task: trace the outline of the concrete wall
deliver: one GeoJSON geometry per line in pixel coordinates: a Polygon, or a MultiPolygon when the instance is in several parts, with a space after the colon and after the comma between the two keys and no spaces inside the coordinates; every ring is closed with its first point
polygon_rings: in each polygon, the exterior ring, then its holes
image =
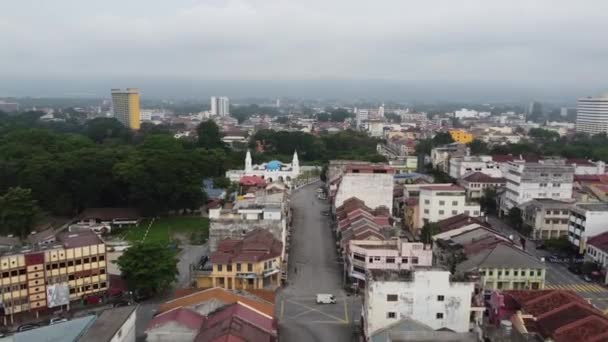
{"type": "Polygon", "coordinates": [[[197,334],[198,330],[189,329],[185,327],[174,322],[170,322],[159,327],[147,331],[147,335],[146,342],[164,342],[168,341],[175,342],[189,342],[193,341],[197,334]]]}
{"type": "Polygon", "coordinates": [[[365,295],[364,309],[365,328],[367,336],[374,332],[398,321],[403,318],[411,318],[429,326],[434,329],[446,328],[459,332],[465,332],[469,330],[469,320],[471,309],[471,299],[474,288],[474,283],[449,283],[450,273],[446,271],[415,271],[413,281],[382,281],[374,280],[369,283],[365,295]],[[389,293],[398,295],[397,301],[387,301],[389,293]],[[387,316],[392,312],[396,313],[394,319],[387,316]],[[442,314],[444,318],[438,318],[437,314],[442,314]]]}
{"type": "Polygon", "coordinates": [[[128,318],[120,328],[111,339],[109,342],[135,342],[136,336],[136,331],[135,327],[136,323],[136,316],[137,310],[134,310],[128,318]]]}
{"type": "Polygon", "coordinates": [[[352,197],[356,197],[364,201],[367,206],[374,209],[380,206],[384,206],[392,211],[393,201],[393,194],[394,182],[392,174],[363,174],[349,173],[344,175],[338,188],[335,199],[335,208],[340,206],[348,199],[352,197]]]}

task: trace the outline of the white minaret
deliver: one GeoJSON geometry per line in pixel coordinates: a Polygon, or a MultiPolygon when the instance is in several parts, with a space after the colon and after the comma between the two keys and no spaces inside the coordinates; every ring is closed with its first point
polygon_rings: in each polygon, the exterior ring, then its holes
{"type": "Polygon", "coordinates": [[[245,172],[248,173],[252,171],[252,160],[251,155],[249,150],[247,150],[245,161],[245,172]]]}
{"type": "Polygon", "coordinates": [[[298,158],[297,151],[294,151],[294,153],[292,161],[292,167],[294,178],[298,176],[300,173],[299,159],[298,158]]]}
{"type": "Polygon", "coordinates": [[[384,103],[381,103],[383,104],[379,107],[378,112],[378,117],[380,118],[384,118],[384,111],[385,113],[384,103]]]}

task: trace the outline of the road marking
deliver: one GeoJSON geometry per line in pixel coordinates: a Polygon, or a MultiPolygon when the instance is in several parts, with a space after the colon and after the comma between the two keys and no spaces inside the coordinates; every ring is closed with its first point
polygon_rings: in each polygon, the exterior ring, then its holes
{"type": "Polygon", "coordinates": [[[319,310],[303,304],[289,300],[286,300],[290,303],[303,307],[312,311],[314,311],[340,322],[346,323],[346,321],[342,318],[337,317],[333,315],[325,313],[325,312],[319,310]]]}
{"type": "Polygon", "coordinates": [[[286,301],[282,300],[281,303],[280,319],[282,319],[284,315],[284,302],[286,301]]]}
{"type": "Polygon", "coordinates": [[[346,297],[343,298],[344,302],[344,306],[345,320],[346,323],[349,323],[349,318],[348,314],[347,305],[346,297]]]}

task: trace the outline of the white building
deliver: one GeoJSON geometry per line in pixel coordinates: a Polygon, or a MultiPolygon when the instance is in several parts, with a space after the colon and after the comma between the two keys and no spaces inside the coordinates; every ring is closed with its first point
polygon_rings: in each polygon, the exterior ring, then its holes
{"type": "Polygon", "coordinates": [[[459,119],[472,118],[479,118],[479,112],[478,112],[474,110],[470,110],[463,108],[463,109],[455,111],[453,115],[454,117],[459,119]]]}
{"type": "Polygon", "coordinates": [[[268,182],[279,181],[286,183],[287,185],[291,185],[291,181],[297,178],[301,172],[297,152],[294,152],[293,158],[291,164],[282,162],[277,160],[273,160],[267,163],[259,164],[252,164],[252,158],[249,150],[248,149],[245,160],[245,170],[230,170],[226,172],[226,177],[233,182],[239,182],[242,177],[247,176],[257,176],[263,178],[268,182]]]}
{"type": "Polygon", "coordinates": [[[568,225],[568,240],[579,249],[581,253],[585,251],[587,243],[587,239],[603,233],[608,232],[608,203],[577,203],[570,208],[570,213],[568,225]]]}
{"type": "Polygon", "coordinates": [[[481,211],[479,203],[468,203],[466,200],[465,189],[459,186],[453,185],[428,185],[420,187],[419,204],[419,213],[416,229],[420,229],[427,223],[437,222],[444,219],[461,214],[465,214],[474,217],[481,216],[481,211]]]}
{"type": "Polygon", "coordinates": [[[356,115],[357,127],[360,127],[362,123],[363,122],[368,120],[369,118],[369,110],[365,109],[355,109],[356,115]]]}
{"type": "Polygon", "coordinates": [[[608,133],[608,92],[602,96],[593,98],[594,97],[578,98],[576,129],[578,133],[581,132],[591,134],[591,135],[601,133],[608,133]]]}
{"type": "Polygon", "coordinates": [[[210,101],[211,111],[211,115],[218,116],[229,116],[230,114],[230,109],[229,98],[227,97],[219,97],[213,96],[210,101]]]}
{"type": "Polygon", "coordinates": [[[502,178],[502,172],[499,167],[499,164],[493,160],[492,156],[484,156],[467,156],[451,158],[449,162],[449,175],[454,178],[458,179],[468,174],[475,172],[481,172],[491,177],[498,178],[502,178]]]}
{"type": "Polygon", "coordinates": [[[374,209],[380,206],[385,206],[387,209],[392,210],[393,204],[393,196],[394,180],[392,174],[372,173],[347,173],[343,175],[335,196],[334,208],[339,208],[348,198],[355,197],[365,202],[368,207],[374,209]]]}
{"type": "Polygon", "coordinates": [[[564,160],[547,159],[534,163],[519,161],[509,162],[506,166],[506,172],[503,172],[506,182],[506,190],[501,200],[501,210],[504,215],[513,207],[538,198],[548,198],[558,200],[567,200],[572,198],[573,179],[574,171],[573,167],[566,164],[564,160]]]}
{"type": "Polygon", "coordinates": [[[574,169],[574,175],[602,175],[606,173],[606,164],[602,161],[593,162],[593,161],[582,159],[567,159],[567,164],[571,165],[574,169]]]}
{"type": "Polygon", "coordinates": [[[455,158],[466,156],[470,155],[470,149],[464,144],[457,143],[453,143],[434,148],[431,151],[431,163],[433,167],[446,173],[449,173],[450,159],[455,158]]]}
{"type": "Polygon", "coordinates": [[[556,239],[563,236],[567,236],[568,231],[570,210],[571,202],[552,200],[554,199],[534,199],[519,206],[522,212],[523,223],[533,227],[532,236],[536,239],[540,240],[551,239],[556,239]]]}
{"type": "Polygon", "coordinates": [[[362,314],[364,333],[366,338],[377,331],[397,322],[401,319],[407,318],[416,320],[435,329],[449,329],[455,332],[467,332],[470,328],[470,320],[472,308],[472,298],[475,284],[467,282],[451,282],[450,277],[450,272],[441,270],[426,270],[418,269],[413,272],[403,271],[399,272],[389,271],[368,271],[367,286],[365,291],[362,314]]]}
{"type": "Polygon", "coordinates": [[[384,120],[374,119],[372,120],[368,120],[368,127],[369,135],[373,137],[382,137],[384,133],[384,120]]]}
{"type": "Polygon", "coordinates": [[[385,111],[384,104],[383,104],[379,107],[378,112],[378,118],[384,118],[385,111]]]}

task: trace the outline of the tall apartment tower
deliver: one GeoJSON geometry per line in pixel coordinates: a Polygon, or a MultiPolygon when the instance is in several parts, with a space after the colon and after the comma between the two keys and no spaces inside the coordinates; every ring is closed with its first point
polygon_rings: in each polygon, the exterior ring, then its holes
{"type": "Polygon", "coordinates": [[[113,107],[114,117],[125,126],[136,131],[140,128],[140,123],[141,119],[140,114],[140,103],[139,90],[136,88],[127,88],[126,90],[116,89],[111,89],[113,107]]]}
{"type": "Polygon", "coordinates": [[[211,109],[211,115],[224,116],[228,116],[230,115],[230,111],[229,98],[227,97],[218,97],[215,96],[211,97],[210,105],[211,109]]]}
{"type": "Polygon", "coordinates": [[[578,101],[577,112],[576,131],[586,133],[592,135],[600,133],[608,133],[608,93],[607,93],[599,97],[593,97],[579,98],[578,101]]]}

